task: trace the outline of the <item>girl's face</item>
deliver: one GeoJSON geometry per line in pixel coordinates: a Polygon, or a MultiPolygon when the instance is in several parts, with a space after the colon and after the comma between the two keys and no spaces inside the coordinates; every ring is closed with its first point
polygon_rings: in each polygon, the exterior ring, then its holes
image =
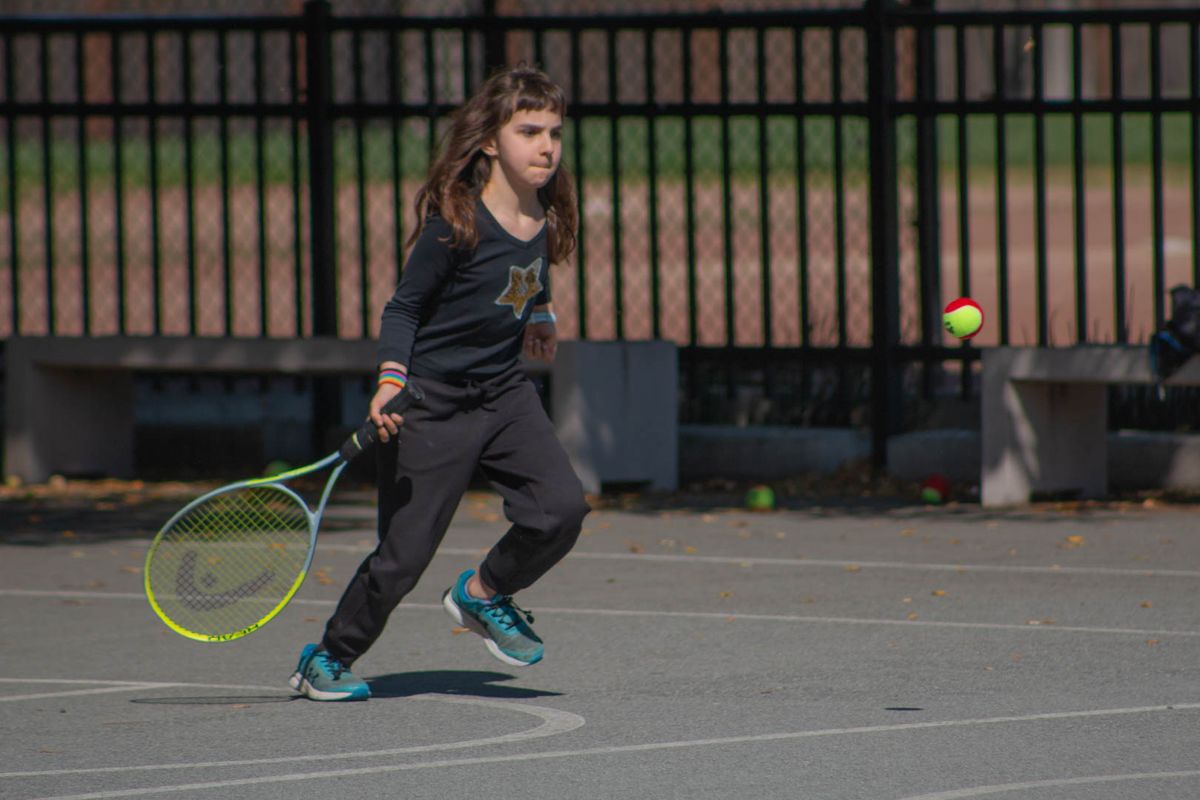
{"type": "Polygon", "coordinates": [[[489,142],[482,148],[484,153],[495,160],[510,184],[516,189],[526,188],[536,190],[547,184],[557,170],[561,157],[563,119],[557,111],[547,110],[518,110],[499,130],[495,139],[489,142]]]}

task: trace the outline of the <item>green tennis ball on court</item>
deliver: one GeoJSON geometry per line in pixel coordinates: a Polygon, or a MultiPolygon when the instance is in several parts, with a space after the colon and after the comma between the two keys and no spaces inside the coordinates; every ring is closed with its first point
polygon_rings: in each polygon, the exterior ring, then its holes
{"type": "Polygon", "coordinates": [[[769,511],[774,509],[775,505],[775,496],[773,491],[769,486],[763,485],[757,485],[750,488],[747,492],[745,499],[745,505],[747,509],[755,511],[769,511]]]}
{"type": "Polygon", "coordinates": [[[920,489],[921,498],[924,503],[932,505],[938,505],[944,503],[949,498],[950,490],[949,482],[943,475],[935,474],[925,479],[922,483],[920,489]]]}
{"type": "Polygon", "coordinates": [[[974,336],[981,330],[984,320],[984,314],[980,305],[972,299],[965,297],[961,297],[952,301],[945,307],[943,315],[943,323],[946,330],[952,335],[962,340],[968,340],[974,336]]]}

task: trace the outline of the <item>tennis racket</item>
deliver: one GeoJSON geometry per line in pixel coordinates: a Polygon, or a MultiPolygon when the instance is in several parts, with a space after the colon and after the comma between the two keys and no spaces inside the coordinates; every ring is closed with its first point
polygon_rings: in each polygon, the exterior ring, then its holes
{"type": "MultiPolygon", "coordinates": [[[[241,481],[215,489],[191,501],[168,520],[151,544],[144,567],[144,588],[151,607],[168,627],[184,637],[205,642],[233,641],[254,632],[282,611],[302,585],[312,561],[320,521],[334,485],[349,462],[376,442],[377,430],[368,420],[342,444],[339,450],[314,463],[273,476],[241,481]],[[333,467],[314,510],[287,482],[333,467]]],[[[412,380],[382,409],[383,413],[401,413],[424,398],[423,392],[412,380]]]]}

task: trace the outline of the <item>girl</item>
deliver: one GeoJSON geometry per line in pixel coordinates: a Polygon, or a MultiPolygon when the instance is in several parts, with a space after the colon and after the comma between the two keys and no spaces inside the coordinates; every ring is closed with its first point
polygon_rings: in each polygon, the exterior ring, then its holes
{"type": "Polygon", "coordinates": [[[443,606],[456,622],[481,635],[492,654],[509,665],[531,665],[543,657],[543,643],[530,626],[534,618],[514,604],[512,594],[533,584],[572,549],[588,510],[581,486],[530,381],[519,366],[519,354],[550,362],[556,349],[555,317],[550,306],[549,263],[564,261],[575,247],[576,215],[572,182],[560,164],[565,95],[543,72],[522,66],[499,71],[455,115],[441,150],[416,198],[417,229],[409,241],[413,248],[396,291],[382,313],[378,386],[368,411],[383,443],[395,438],[403,424],[402,445],[379,448],[379,544],[360,566],[326,626],[321,643],[306,645],[290,685],[314,700],[367,699],[370,688],[349,669],[381,634],[389,615],[427,568],[477,467],[501,495],[511,526],[476,570],[466,570],[443,595],[443,606]],[[382,407],[402,389],[410,376],[420,383],[426,399],[403,416],[381,414],[382,407]]]}

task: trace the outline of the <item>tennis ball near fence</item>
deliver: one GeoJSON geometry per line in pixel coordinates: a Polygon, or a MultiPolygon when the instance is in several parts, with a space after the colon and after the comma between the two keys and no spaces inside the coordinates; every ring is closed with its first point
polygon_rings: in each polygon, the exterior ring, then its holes
{"type": "Polygon", "coordinates": [[[745,499],[745,505],[747,509],[754,511],[770,511],[774,509],[775,505],[775,498],[773,490],[769,486],[763,485],[757,485],[752,487],[747,491],[745,499]]]}
{"type": "Polygon", "coordinates": [[[924,480],[920,487],[920,495],[923,502],[932,505],[939,505],[949,500],[950,490],[949,481],[943,476],[939,474],[933,474],[924,480]]]}
{"type": "Polygon", "coordinates": [[[943,315],[943,323],[946,330],[952,335],[962,340],[968,340],[977,334],[983,326],[984,316],[981,306],[971,298],[961,297],[952,301],[945,307],[943,315]]]}

